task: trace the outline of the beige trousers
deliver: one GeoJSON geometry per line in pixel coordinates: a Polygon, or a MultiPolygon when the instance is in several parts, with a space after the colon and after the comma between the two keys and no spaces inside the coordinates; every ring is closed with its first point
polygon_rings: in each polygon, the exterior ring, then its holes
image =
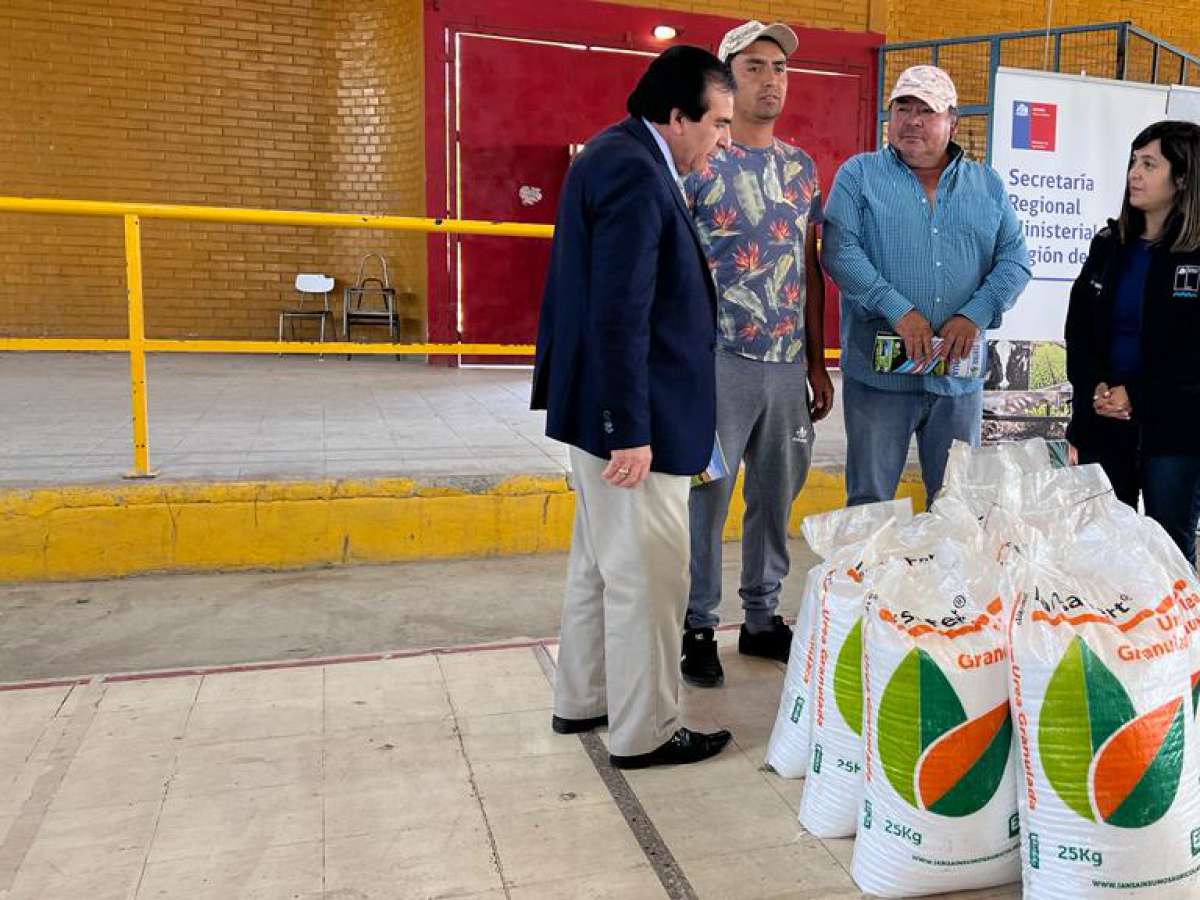
{"type": "Polygon", "coordinates": [[[559,717],[577,719],[608,715],[610,753],[623,756],[649,752],[666,742],[678,728],[679,664],[681,637],[689,586],[689,544],[688,501],[690,478],[652,472],[635,490],[613,487],[600,477],[608,462],[572,446],[570,453],[576,503],[567,585],[563,609],[554,709],[559,717]]]}

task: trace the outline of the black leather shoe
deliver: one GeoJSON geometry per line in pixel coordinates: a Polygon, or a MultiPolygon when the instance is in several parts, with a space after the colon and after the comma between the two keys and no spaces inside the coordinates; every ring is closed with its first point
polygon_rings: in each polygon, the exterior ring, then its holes
{"type": "Polygon", "coordinates": [[[614,767],[622,769],[637,769],[660,765],[680,765],[698,762],[716,755],[728,744],[732,737],[731,731],[723,730],[711,733],[699,733],[680,727],[672,738],[655,750],[648,753],[630,756],[609,755],[610,762],[614,767]]]}
{"type": "Polygon", "coordinates": [[[680,669],[683,680],[693,687],[710,688],[721,686],[724,680],[723,668],[720,662],[713,628],[686,629],[683,637],[680,669]]]}
{"type": "Polygon", "coordinates": [[[786,663],[789,659],[793,633],[792,629],[786,624],[781,616],[775,615],[769,630],[756,633],[749,632],[744,624],[741,626],[738,645],[739,652],[744,655],[763,657],[786,663]]]}
{"type": "Polygon", "coordinates": [[[590,731],[598,727],[607,726],[608,722],[608,715],[581,719],[570,719],[552,715],[552,730],[559,734],[575,734],[590,731]]]}

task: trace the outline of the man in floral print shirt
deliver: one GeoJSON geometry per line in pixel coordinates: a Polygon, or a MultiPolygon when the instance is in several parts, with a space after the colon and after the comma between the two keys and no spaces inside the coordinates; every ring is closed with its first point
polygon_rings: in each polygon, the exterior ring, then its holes
{"type": "MultiPolygon", "coordinates": [[[[745,618],[738,641],[741,653],[787,661],[793,633],[776,613],[781,584],[788,571],[787,523],[792,502],[803,486],[811,460],[812,423],[830,412],[834,391],[824,363],[823,328],[824,288],[816,250],[816,229],[823,219],[816,167],[807,153],[774,137],[774,125],[783,108],[787,87],[786,61],[799,42],[789,26],[750,21],[726,33],[717,55],[730,66],[737,84],[731,146],[684,183],[718,288],[718,332],[716,344],[717,432],[730,472],[746,462],[741,594],[745,618]]],[[[689,502],[691,537],[691,585],[681,659],[682,676],[691,685],[713,688],[724,681],[714,638],[721,587],[721,537],[733,489],[733,477],[694,487],[689,502]]]]}

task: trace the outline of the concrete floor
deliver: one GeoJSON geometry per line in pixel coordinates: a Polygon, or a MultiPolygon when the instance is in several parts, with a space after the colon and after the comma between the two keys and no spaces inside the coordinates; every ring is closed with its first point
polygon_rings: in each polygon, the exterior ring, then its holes
{"type": "MultiPolygon", "coordinates": [[[[0,894],[4,900],[282,900],[612,898],[786,898],[819,900],[860,897],[849,875],[853,840],[815,840],[796,822],[803,782],[783,780],[762,765],[781,687],[783,665],[738,656],[735,629],[719,633],[728,681],[720,691],[684,691],[684,720],[694,728],[732,728],[736,742],[714,761],[692,767],[620,774],[607,766],[603,740],[556,736],[548,727],[555,645],[532,640],[556,633],[566,562],[563,555],[296,572],[151,577],[0,589],[0,681],[63,680],[59,685],[0,690],[0,894]],[[463,642],[525,643],[511,649],[461,648],[463,642]],[[292,660],[257,669],[255,661],[292,660]]],[[[802,542],[793,542],[794,565],[780,609],[795,614],[805,569],[816,560],[802,542]]],[[[726,551],[724,621],[739,621],[737,545],[726,551]]],[[[959,895],[974,900],[1013,900],[1018,887],[959,895]]]]}
{"type": "MultiPolygon", "coordinates": [[[[401,476],[427,481],[468,482],[522,475],[566,474],[566,448],[544,436],[544,413],[529,411],[530,369],[434,369],[421,362],[379,358],[240,356],[158,354],[148,357],[148,383],[151,467],[159,472],[158,481],[219,481],[401,476]]],[[[121,354],[0,353],[0,488],[118,481],[132,466],[128,363],[121,354]]],[[[844,463],[845,442],[840,406],[818,426],[813,459],[816,466],[840,469],[844,463]]]]}
{"type": "MultiPolygon", "coordinates": [[[[778,664],[738,656],[728,631],[721,634],[728,681],[720,691],[683,691],[684,721],[697,729],[731,728],[736,740],[717,758],[696,766],[619,773],[606,764],[605,735],[558,736],[549,729],[554,647],[538,646],[252,671],[228,671],[131,681],[92,679],[83,684],[0,692],[0,896],[10,900],[359,900],[653,898],[840,900],[861,896],[849,876],[853,840],[815,840],[796,823],[803,782],[783,780],[762,766],[784,669],[778,664]]],[[[953,897],[976,900],[1015,900],[1020,887],[1013,885],[953,897]]]]}
{"type": "MultiPolygon", "coordinates": [[[[556,636],[567,564],[565,553],[488,559],[337,568],[302,571],[143,576],[115,580],[36,585],[0,585],[0,683],[92,674],[326,657],[556,636]]],[[[793,572],[787,580],[780,609],[794,616],[803,585],[803,574],[816,559],[803,541],[792,541],[793,572]]],[[[741,547],[734,543],[725,547],[722,621],[741,621],[737,587],[741,547]]]]}
{"type": "MultiPolygon", "coordinates": [[[[548,727],[554,643],[565,572],[563,555],[275,573],[151,576],[104,582],[0,586],[0,682],[63,681],[59,685],[0,690],[0,899],[15,900],[463,898],[518,900],[537,898],[788,898],[818,900],[861,896],[848,875],[853,841],[816,841],[795,821],[803,782],[782,780],[762,766],[781,688],[782,666],[736,654],[736,629],[720,633],[728,682],[720,691],[684,691],[685,722],[699,728],[731,727],[736,743],[704,765],[621,774],[606,766],[603,739],[554,736],[548,727]],[[525,642],[511,649],[471,649],[464,644],[525,642]],[[146,678],[149,670],[185,670],[146,678]]],[[[452,481],[566,472],[564,450],[541,436],[542,416],[527,410],[528,371],[440,370],[388,360],[160,356],[150,365],[151,458],[164,480],[316,479],[394,475],[452,481]]],[[[0,484],[8,488],[116,481],[129,466],[127,372],[119,356],[0,354],[0,484]]],[[[817,435],[815,464],[840,469],[844,445],[837,410],[817,435]]],[[[793,564],[780,612],[795,614],[804,572],[814,559],[802,542],[793,542],[793,564]]],[[[724,622],[739,621],[737,546],[726,552],[724,622]]],[[[1018,886],[971,894],[977,900],[1017,898],[1018,886]]]]}
{"type": "MultiPolygon", "coordinates": [[[[165,481],[202,480],[314,479],[398,475],[423,478],[565,472],[565,450],[541,435],[541,417],[528,411],[529,371],[434,369],[420,363],[377,358],[153,355],[147,360],[151,465],[165,481]]],[[[0,420],[6,423],[0,438],[0,485],[17,486],[118,481],[132,464],[127,358],[117,354],[0,354],[0,420]]]]}

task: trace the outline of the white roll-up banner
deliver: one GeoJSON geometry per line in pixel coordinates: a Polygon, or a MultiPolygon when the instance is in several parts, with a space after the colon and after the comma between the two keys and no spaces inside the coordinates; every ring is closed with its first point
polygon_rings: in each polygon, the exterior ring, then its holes
{"type": "MultiPolygon", "coordinates": [[[[988,442],[1038,436],[1061,438],[1069,412],[1070,388],[1066,381],[1063,329],[1069,293],[1084,261],[1093,235],[1121,209],[1131,140],[1147,125],[1167,117],[1169,89],[1164,86],[1000,67],[996,75],[990,161],[1001,177],[1023,227],[1034,277],[999,329],[990,332],[989,369],[984,398],[984,437],[988,442]]],[[[1200,114],[1200,91],[1177,92],[1181,118],[1200,114]]]]}
{"type": "Polygon", "coordinates": [[[1190,87],[1172,86],[1169,93],[1167,112],[1167,118],[1187,120],[1200,124],[1200,88],[1190,87]]]}

